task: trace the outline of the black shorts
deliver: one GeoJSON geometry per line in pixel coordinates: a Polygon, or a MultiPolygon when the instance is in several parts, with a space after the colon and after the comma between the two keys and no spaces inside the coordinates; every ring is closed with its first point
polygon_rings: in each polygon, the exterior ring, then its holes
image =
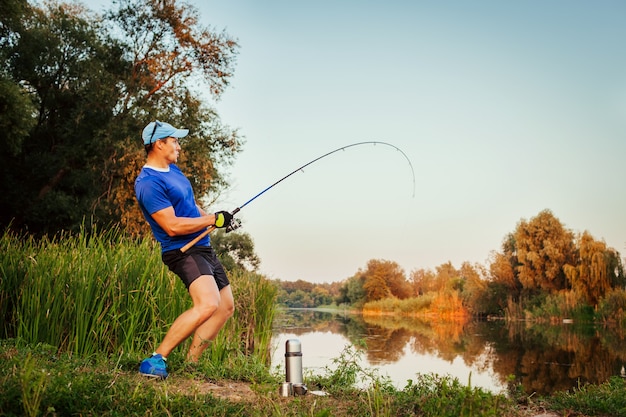
{"type": "Polygon", "coordinates": [[[162,259],[165,265],[173,272],[180,277],[188,290],[192,282],[202,275],[208,275],[213,276],[217,285],[220,290],[230,285],[229,281],[223,267],[219,261],[214,251],[211,247],[201,246],[193,246],[184,253],[179,250],[166,251],[162,255],[162,259]]]}

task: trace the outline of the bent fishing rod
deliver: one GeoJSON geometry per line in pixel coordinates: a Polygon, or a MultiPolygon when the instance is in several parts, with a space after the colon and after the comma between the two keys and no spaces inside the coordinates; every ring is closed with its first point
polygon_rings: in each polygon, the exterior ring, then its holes
{"type": "MultiPolygon", "coordinates": [[[[250,203],[280,183],[296,173],[301,171],[308,166],[322,159],[335,153],[352,147],[369,144],[376,145],[382,145],[391,147],[400,152],[407,161],[411,169],[413,185],[413,198],[415,195],[415,176],[413,166],[409,158],[401,149],[394,145],[386,142],[378,141],[365,141],[355,143],[340,147],[318,157],[297,168],[267,187],[263,190],[238,207],[233,210],[230,214],[234,215],[250,203]]],[[[180,249],[182,253],[185,252],[192,247],[203,238],[216,229],[216,225],[212,225],[199,235],[180,249]]]]}

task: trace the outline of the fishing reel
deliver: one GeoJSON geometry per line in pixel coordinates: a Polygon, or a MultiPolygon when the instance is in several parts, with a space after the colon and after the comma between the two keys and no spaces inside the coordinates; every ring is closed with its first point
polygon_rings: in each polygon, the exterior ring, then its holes
{"type": "Polygon", "coordinates": [[[243,225],[242,224],[241,220],[237,218],[233,218],[228,226],[226,227],[225,232],[228,233],[237,229],[241,227],[243,225]]]}

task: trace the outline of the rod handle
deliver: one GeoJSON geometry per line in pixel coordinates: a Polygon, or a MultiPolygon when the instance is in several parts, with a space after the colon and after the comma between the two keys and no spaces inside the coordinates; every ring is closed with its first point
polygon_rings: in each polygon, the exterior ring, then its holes
{"type": "MultiPolygon", "coordinates": [[[[216,225],[211,225],[203,232],[185,245],[180,250],[184,253],[196,244],[202,239],[214,230],[216,229],[216,225]]],[[[237,208],[233,210],[231,214],[234,215],[241,210],[238,206],[237,208]]]]}

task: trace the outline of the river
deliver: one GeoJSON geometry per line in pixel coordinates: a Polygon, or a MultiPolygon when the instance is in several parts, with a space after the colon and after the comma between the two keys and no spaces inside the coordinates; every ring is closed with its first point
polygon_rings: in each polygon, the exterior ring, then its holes
{"type": "Polygon", "coordinates": [[[272,366],[284,371],[285,342],[290,339],[298,339],[302,347],[302,362],[306,379],[307,374],[325,375],[336,368],[338,359],[347,348],[357,352],[358,361],[362,368],[389,379],[398,389],[402,389],[419,374],[433,374],[454,376],[464,385],[478,386],[494,393],[502,393],[515,384],[521,384],[527,394],[534,393],[544,395],[577,387],[582,383],[600,383],[615,375],[626,376],[626,347],[624,333],[612,331],[594,326],[571,323],[555,325],[531,325],[525,322],[485,321],[472,321],[464,323],[437,322],[393,316],[370,317],[347,313],[304,309],[291,309],[280,312],[275,321],[273,339],[272,366]]]}

